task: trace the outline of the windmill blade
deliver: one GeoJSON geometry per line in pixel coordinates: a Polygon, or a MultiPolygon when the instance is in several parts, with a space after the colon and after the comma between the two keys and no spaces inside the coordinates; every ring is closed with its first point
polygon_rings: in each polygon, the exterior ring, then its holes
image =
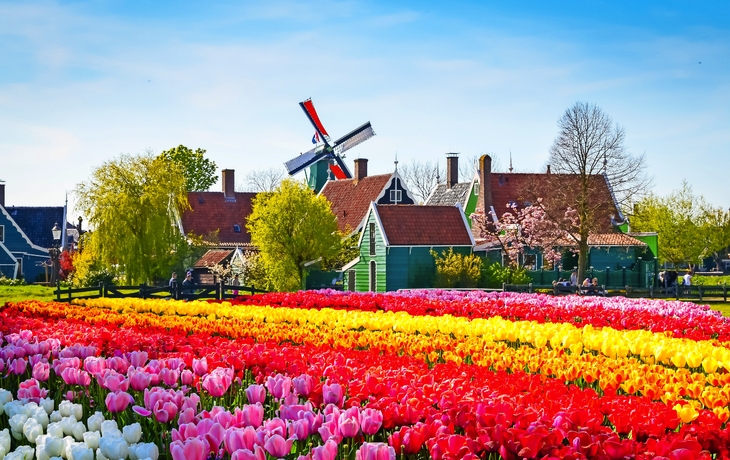
{"type": "Polygon", "coordinates": [[[356,146],[374,136],[376,135],[369,121],[368,122],[357,128],[336,141],[333,146],[334,153],[339,156],[346,151],[356,146]]]}
{"type": "Polygon", "coordinates": [[[332,155],[337,164],[338,165],[333,165],[332,169],[334,174],[337,179],[351,179],[352,175],[350,171],[342,159],[339,155],[332,155]],[[339,177],[341,176],[333,169],[338,166],[344,177],[339,177]]]}
{"type": "Polygon", "coordinates": [[[331,140],[326,130],[321,122],[310,98],[299,103],[300,106],[305,113],[308,118],[310,122],[323,140],[327,145],[331,145],[331,140]]]}
{"type": "Polygon", "coordinates": [[[315,163],[329,154],[331,154],[320,146],[302,154],[284,163],[289,175],[294,175],[309,166],[315,163]]]}

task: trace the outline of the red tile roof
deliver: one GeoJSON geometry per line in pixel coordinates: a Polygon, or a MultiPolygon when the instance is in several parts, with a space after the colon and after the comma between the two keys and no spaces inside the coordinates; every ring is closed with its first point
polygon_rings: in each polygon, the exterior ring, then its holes
{"type": "Polygon", "coordinates": [[[593,234],[588,236],[588,246],[647,246],[647,244],[631,236],[621,233],[604,233],[602,234],[593,234]]]}
{"type": "Polygon", "coordinates": [[[204,237],[217,230],[220,243],[227,245],[242,245],[250,243],[251,239],[246,227],[247,219],[252,210],[252,201],[256,193],[234,193],[235,200],[226,199],[223,192],[188,192],[188,199],[192,209],[186,210],[182,216],[183,229],[186,234],[191,232],[196,235],[204,237]],[[237,224],[240,232],[234,229],[237,224]]]}
{"type": "Polygon", "coordinates": [[[195,268],[204,268],[212,265],[219,264],[232,254],[235,250],[226,250],[214,249],[206,252],[194,265],[195,268]]]}
{"type": "Polygon", "coordinates": [[[368,210],[371,202],[375,201],[386,186],[393,174],[386,174],[382,175],[368,176],[358,181],[354,179],[328,181],[320,193],[330,201],[332,210],[337,218],[339,230],[343,232],[351,232],[357,230],[368,210]]]}
{"type": "Polygon", "coordinates": [[[383,205],[377,205],[376,209],[389,245],[401,245],[414,246],[418,245],[433,246],[471,246],[472,242],[470,234],[461,210],[454,206],[383,205]]]}

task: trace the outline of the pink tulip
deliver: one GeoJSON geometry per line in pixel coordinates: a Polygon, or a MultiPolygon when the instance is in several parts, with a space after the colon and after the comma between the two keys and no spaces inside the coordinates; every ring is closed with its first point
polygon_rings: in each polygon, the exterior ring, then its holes
{"type": "Polygon", "coordinates": [[[254,448],[253,453],[251,450],[243,449],[235,451],[231,456],[231,460],[266,460],[266,455],[264,449],[257,445],[254,448]]]}
{"type": "Polygon", "coordinates": [[[160,377],[165,385],[172,387],[176,386],[180,377],[180,371],[173,369],[163,368],[160,372],[160,377]]]}
{"type": "Polygon", "coordinates": [[[268,378],[266,384],[267,388],[274,398],[278,399],[282,399],[286,396],[291,392],[291,378],[284,376],[278,373],[276,376],[268,378]]]}
{"type": "Polygon", "coordinates": [[[178,429],[173,429],[171,437],[172,441],[184,441],[190,438],[198,437],[198,431],[196,425],[193,423],[184,423],[180,424],[178,429]]]}
{"type": "Polygon", "coordinates": [[[197,375],[203,377],[208,371],[207,357],[203,357],[202,359],[193,359],[192,365],[193,371],[197,375]]]}
{"type": "Polygon", "coordinates": [[[360,419],[361,427],[363,434],[368,435],[373,435],[378,432],[382,425],[383,419],[383,414],[378,410],[367,408],[361,411],[360,415],[360,419]]]}
{"type": "Polygon", "coordinates": [[[263,385],[259,385],[251,384],[245,391],[249,403],[254,404],[258,403],[263,404],[265,403],[266,395],[266,389],[263,385]]]}
{"type": "Polygon", "coordinates": [[[189,423],[193,423],[195,419],[195,410],[191,408],[184,409],[180,408],[178,419],[178,425],[189,423]]]}
{"type": "Polygon", "coordinates": [[[91,356],[84,359],[84,363],[83,366],[86,371],[91,374],[99,374],[106,369],[106,360],[102,357],[97,357],[91,356]]]}
{"type": "Polygon", "coordinates": [[[184,442],[180,441],[171,442],[170,449],[173,460],[205,460],[211,452],[208,443],[205,439],[196,437],[185,440],[184,442]]]}
{"type": "Polygon", "coordinates": [[[128,373],[129,380],[131,388],[136,391],[142,391],[146,389],[150,386],[151,382],[151,376],[144,371],[140,371],[130,367],[128,373]]]}
{"type": "Polygon", "coordinates": [[[264,445],[264,449],[271,455],[276,458],[280,458],[284,457],[290,453],[293,443],[293,439],[286,440],[281,436],[277,434],[274,434],[267,439],[264,445]]]}
{"type": "Polygon", "coordinates": [[[69,385],[78,385],[86,387],[90,386],[91,380],[90,375],[86,372],[82,370],[68,367],[60,374],[65,383],[69,385]]]}
{"type": "Polygon", "coordinates": [[[364,442],[356,453],[356,460],[395,460],[396,455],[393,447],[389,446],[385,443],[372,443],[364,442]]]}
{"type": "Polygon", "coordinates": [[[213,451],[217,451],[223,441],[226,432],[224,428],[218,423],[213,423],[213,425],[208,428],[205,433],[198,433],[203,435],[208,442],[210,446],[213,451]]]}
{"type": "Polygon", "coordinates": [[[20,375],[25,373],[27,366],[27,361],[21,357],[17,359],[13,359],[9,364],[8,369],[9,373],[16,375],[20,375]]]}
{"type": "Polygon", "coordinates": [[[136,405],[134,405],[132,409],[135,413],[144,417],[148,417],[153,413],[143,407],[136,405]]]}
{"type": "Polygon", "coordinates": [[[189,386],[193,384],[194,380],[194,375],[190,370],[186,369],[180,373],[181,384],[189,386]]]}
{"type": "Polygon", "coordinates": [[[323,394],[323,400],[325,404],[334,404],[340,406],[344,399],[344,393],[341,385],[335,383],[330,385],[324,384],[322,388],[323,394]]]}
{"type": "Polygon", "coordinates": [[[110,357],[106,361],[107,368],[111,369],[121,374],[125,374],[130,366],[129,362],[126,358],[118,356],[110,357]]]}
{"type": "Polygon", "coordinates": [[[237,428],[232,428],[226,431],[224,438],[224,443],[226,450],[229,454],[232,454],[236,451],[243,449],[253,451],[257,441],[257,432],[253,427],[249,426],[243,429],[237,428]]]}
{"type": "Polygon", "coordinates": [[[353,407],[355,408],[349,409],[340,415],[337,428],[339,434],[344,438],[351,438],[357,436],[360,430],[359,415],[358,407],[353,407]]]}
{"type": "Polygon", "coordinates": [[[185,368],[185,362],[183,359],[174,357],[172,358],[168,358],[166,361],[166,366],[168,369],[180,371],[185,368]]]}
{"type": "Polygon", "coordinates": [[[297,393],[300,395],[305,397],[309,395],[314,385],[314,379],[310,376],[306,374],[303,374],[298,377],[292,379],[292,382],[297,393]]]}
{"type": "Polygon", "coordinates": [[[115,413],[121,412],[125,410],[128,406],[134,402],[133,397],[129,394],[123,391],[110,392],[106,397],[105,401],[107,408],[110,412],[115,413]]]}
{"type": "Polygon", "coordinates": [[[178,407],[172,402],[164,402],[159,399],[155,405],[152,411],[156,420],[161,423],[166,423],[172,421],[178,413],[178,407]]]}
{"type": "Polygon", "coordinates": [[[312,460],[334,460],[337,456],[338,448],[338,444],[333,440],[328,440],[321,446],[315,447],[312,451],[312,460]]]}
{"type": "Polygon", "coordinates": [[[218,368],[206,376],[203,381],[202,386],[212,397],[222,397],[228,390],[232,383],[232,375],[233,373],[231,369],[218,368]]]}
{"type": "Polygon", "coordinates": [[[31,401],[39,404],[41,398],[45,398],[48,394],[48,390],[41,388],[39,382],[32,378],[20,383],[17,393],[18,399],[23,399],[31,401]]]}
{"type": "Polygon", "coordinates": [[[33,367],[32,373],[32,377],[37,380],[41,382],[47,381],[50,375],[50,364],[43,362],[37,362],[33,367]]]}
{"type": "Polygon", "coordinates": [[[294,420],[290,426],[290,437],[293,433],[297,440],[303,440],[307,439],[312,432],[310,422],[306,419],[294,420]]]}
{"type": "Polygon", "coordinates": [[[130,385],[130,381],[124,375],[117,373],[111,369],[107,369],[102,375],[103,375],[100,382],[100,385],[105,388],[112,392],[117,391],[127,391],[130,385]]]}
{"type": "Polygon", "coordinates": [[[237,413],[237,417],[243,427],[251,426],[255,428],[259,428],[262,425],[264,416],[264,407],[259,403],[255,403],[257,404],[252,404],[243,406],[239,413],[237,413]]]}
{"type": "Polygon", "coordinates": [[[56,375],[62,375],[63,371],[68,368],[72,368],[79,369],[82,363],[79,358],[73,357],[75,358],[62,358],[58,359],[53,362],[53,368],[56,375]]]}
{"type": "Polygon", "coordinates": [[[129,361],[131,366],[138,367],[144,367],[147,362],[148,358],[148,353],[143,351],[144,352],[138,352],[134,351],[136,352],[131,352],[127,354],[127,358],[129,361]]]}

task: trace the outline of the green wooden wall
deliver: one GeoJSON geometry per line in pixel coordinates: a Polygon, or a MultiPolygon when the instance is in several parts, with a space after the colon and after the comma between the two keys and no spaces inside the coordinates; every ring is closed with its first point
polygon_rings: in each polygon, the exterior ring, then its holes
{"type": "MultiPolygon", "coordinates": [[[[375,219],[373,213],[369,213],[367,221],[362,231],[364,233],[360,250],[360,261],[350,269],[355,271],[355,291],[362,292],[369,291],[369,268],[371,259],[376,262],[376,292],[386,292],[386,249],[383,237],[375,219]],[[375,223],[376,251],[376,255],[372,257],[369,253],[370,229],[370,223],[375,223]]],[[[346,273],[344,283],[345,289],[347,289],[350,273],[346,273]]]]}

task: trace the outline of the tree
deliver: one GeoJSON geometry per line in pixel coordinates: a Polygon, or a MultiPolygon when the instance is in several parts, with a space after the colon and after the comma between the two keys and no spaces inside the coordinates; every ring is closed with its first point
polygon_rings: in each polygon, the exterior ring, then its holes
{"type": "Polygon", "coordinates": [[[247,191],[254,192],[272,192],[279,186],[282,180],[286,177],[284,171],[280,168],[270,168],[268,169],[252,171],[246,174],[243,187],[238,187],[247,191]]]}
{"type": "Polygon", "coordinates": [[[444,169],[439,167],[438,163],[432,163],[428,161],[419,162],[411,158],[411,161],[400,166],[399,173],[408,186],[408,189],[416,195],[417,200],[421,203],[425,201],[433,189],[445,175],[444,169]]]}
{"type": "Polygon", "coordinates": [[[90,226],[94,228],[93,236],[94,250],[102,267],[122,274],[127,284],[147,282],[166,277],[169,269],[175,262],[178,249],[187,247],[187,242],[177,226],[177,216],[189,206],[185,189],[185,177],[180,167],[162,158],[147,154],[139,156],[122,155],[117,159],[108,161],[93,171],[91,179],[78,185],[75,191],[78,208],[87,215],[90,226]]]}
{"type": "Polygon", "coordinates": [[[304,184],[290,179],[286,179],[271,193],[260,193],[253,199],[253,210],[248,219],[247,226],[253,244],[259,248],[260,260],[274,289],[282,291],[292,291],[302,288],[307,271],[304,263],[322,258],[331,258],[339,253],[341,241],[335,217],[330,208],[330,204],[324,196],[318,196],[304,184]]]}
{"type": "Polygon", "coordinates": [[[730,212],[720,208],[715,208],[708,204],[702,196],[696,196],[688,184],[684,181],[680,188],[663,198],[652,194],[644,198],[636,205],[634,214],[631,218],[632,229],[636,231],[657,232],[659,236],[659,252],[658,256],[660,263],[668,262],[675,264],[687,263],[691,266],[712,255],[717,265],[722,257],[721,251],[730,245],[730,212]]]}
{"type": "Polygon", "coordinates": [[[602,173],[607,175],[620,206],[625,204],[630,197],[646,191],[650,183],[645,174],[645,160],[643,156],[631,156],[624,147],[624,129],[613,123],[612,119],[594,104],[578,102],[564,112],[558,121],[559,132],[550,149],[549,162],[555,174],[549,175],[548,194],[550,199],[544,206],[549,217],[557,222],[563,220],[562,209],[571,208],[577,212],[574,228],[565,228],[577,243],[579,256],[578,276],[581,280],[585,274],[588,251],[588,235],[603,224],[596,218],[601,208],[609,206],[597,191],[603,181],[602,173]]]}
{"type": "Polygon", "coordinates": [[[472,288],[477,286],[481,277],[482,259],[478,256],[474,254],[465,255],[453,252],[453,248],[449,248],[440,254],[434,250],[430,250],[430,253],[434,259],[437,271],[435,279],[435,286],[439,287],[454,288],[472,288]]]}
{"type": "Polygon", "coordinates": [[[179,146],[162,152],[159,157],[170,162],[176,163],[182,169],[185,179],[185,189],[188,191],[206,191],[217,182],[216,163],[206,158],[205,157],[206,150],[198,148],[194,151],[182,145],[179,146]]]}
{"type": "Polygon", "coordinates": [[[564,214],[561,223],[549,218],[542,204],[542,199],[538,198],[534,205],[524,207],[518,210],[515,204],[495,222],[493,216],[476,213],[471,216],[475,227],[478,231],[480,237],[497,241],[514,266],[519,266],[519,256],[524,254],[527,249],[541,249],[545,260],[552,264],[559,262],[562,256],[561,251],[563,246],[570,242],[568,232],[564,230],[565,226],[575,225],[575,211],[569,207],[564,214]]]}

